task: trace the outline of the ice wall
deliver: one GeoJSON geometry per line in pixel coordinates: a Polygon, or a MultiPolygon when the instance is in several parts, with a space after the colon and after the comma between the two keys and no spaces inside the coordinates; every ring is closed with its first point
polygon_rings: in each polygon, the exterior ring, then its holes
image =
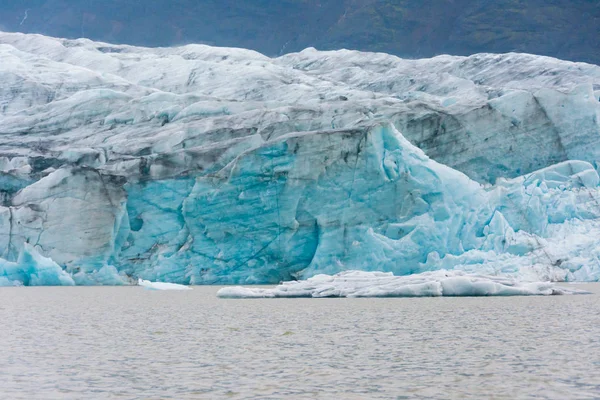
{"type": "MultiPolygon", "coordinates": [[[[251,51],[193,45],[169,49],[149,49],[0,32],[0,134],[0,256],[11,271],[30,271],[18,262],[20,255],[35,252],[50,259],[75,284],[129,284],[141,279],[189,284],[216,283],[272,283],[347,270],[386,271],[401,275],[444,269],[516,276],[532,280],[600,280],[599,256],[594,239],[600,230],[597,170],[600,103],[594,91],[600,86],[600,67],[520,54],[438,57],[426,60],[403,60],[389,55],[343,51],[321,52],[310,49],[273,60],[251,51]]],[[[12,272],[1,282],[31,284],[35,280],[12,272]]],[[[68,282],[51,278],[47,284],[68,282]]]]}
{"type": "Polygon", "coordinates": [[[539,280],[597,280],[600,276],[594,235],[600,228],[598,174],[588,162],[568,161],[516,179],[499,181],[496,186],[484,187],[461,173],[428,158],[422,151],[408,142],[391,124],[385,124],[362,130],[329,131],[289,134],[245,152],[214,174],[186,178],[139,182],[135,185],[100,178],[97,172],[78,169],[59,169],[19,192],[13,206],[9,207],[12,252],[20,252],[19,243],[32,243],[50,255],[80,284],[124,284],[134,277],[183,283],[268,283],[348,270],[387,271],[402,275],[437,269],[454,269],[516,276],[539,280]]]}

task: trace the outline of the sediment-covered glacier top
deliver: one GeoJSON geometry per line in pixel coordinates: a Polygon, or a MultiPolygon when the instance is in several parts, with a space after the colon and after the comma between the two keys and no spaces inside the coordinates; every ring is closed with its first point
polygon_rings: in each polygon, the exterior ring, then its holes
{"type": "Polygon", "coordinates": [[[251,51],[195,45],[154,49],[0,32],[0,223],[1,275],[7,283],[119,284],[137,282],[138,278],[179,283],[270,283],[351,269],[394,272],[399,275],[445,268],[513,275],[535,280],[599,280],[600,265],[596,239],[600,230],[597,161],[600,157],[600,67],[525,54],[480,54],[469,57],[442,56],[421,60],[405,60],[385,54],[348,51],[321,52],[311,49],[273,59],[251,51]],[[37,280],[22,271],[41,270],[32,260],[42,260],[55,275],[51,280],[37,280]]]}

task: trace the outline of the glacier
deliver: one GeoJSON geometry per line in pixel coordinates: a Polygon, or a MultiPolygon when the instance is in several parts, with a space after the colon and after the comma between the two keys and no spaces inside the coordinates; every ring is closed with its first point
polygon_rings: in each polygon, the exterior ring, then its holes
{"type": "Polygon", "coordinates": [[[600,281],[600,210],[599,203],[600,67],[525,54],[479,54],[468,57],[443,56],[409,61],[391,55],[344,50],[324,52],[311,49],[273,59],[249,50],[193,45],[157,49],[0,32],[0,256],[0,285],[135,285],[139,279],[184,284],[267,284],[353,270],[389,272],[401,276],[440,270],[535,281],[600,281]]]}

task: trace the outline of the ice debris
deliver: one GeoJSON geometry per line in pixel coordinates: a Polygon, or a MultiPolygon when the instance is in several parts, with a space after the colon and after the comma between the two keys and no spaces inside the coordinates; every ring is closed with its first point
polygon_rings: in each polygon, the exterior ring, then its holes
{"type": "Polygon", "coordinates": [[[178,291],[185,290],[192,290],[192,288],[188,286],[184,285],[177,284],[164,282],[153,282],[146,280],[138,279],[138,285],[143,287],[149,290],[174,290],[178,291]]]}
{"type": "Polygon", "coordinates": [[[347,271],[332,275],[317,275],[304,281],[295,281],[285,282],[274,288],[225,287],[218,291],[217,296],[221,298],[295,298],[306,297],[315,298],[338,297],[427,297],[450,296],[512,296],[590,294],[586,291],[558,286],[549,282],[525,282],[503,277],[470,274],[460,271],[441,270],[406,276],[395,276],[391,273],[381,272],[347,271]]]}

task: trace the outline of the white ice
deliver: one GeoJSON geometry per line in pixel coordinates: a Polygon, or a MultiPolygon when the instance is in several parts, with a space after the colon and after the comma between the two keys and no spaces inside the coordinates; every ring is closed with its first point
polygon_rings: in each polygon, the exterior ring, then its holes
{"type": "Polygon", "coordinates": [[[285,282],[272,289],[244,287],[239,286],[221,288],[216,295],[222,298],[285,298],[308,297],[314,298],[335,297],[428,297],[451,296],[519,296],[544,295],[589,294],[587,291],[559,286],[549,282],[526,282],[504,277],[470,274],[460,271],[440,270],[407,276],[395,276],[391,273],[379,272],[347,271],[332,275],[317,275],[304,281],[295,281],[285,282]]]}
{"type": "Polygon", "coordinates": [[[143,287],[149,290],[173,290],[177,291],[186,290],[192,290],[192,288],[188,286],[173,283],[161,282],[153,282],[146,280],[138,279],[138,285],[143,287]]]}

